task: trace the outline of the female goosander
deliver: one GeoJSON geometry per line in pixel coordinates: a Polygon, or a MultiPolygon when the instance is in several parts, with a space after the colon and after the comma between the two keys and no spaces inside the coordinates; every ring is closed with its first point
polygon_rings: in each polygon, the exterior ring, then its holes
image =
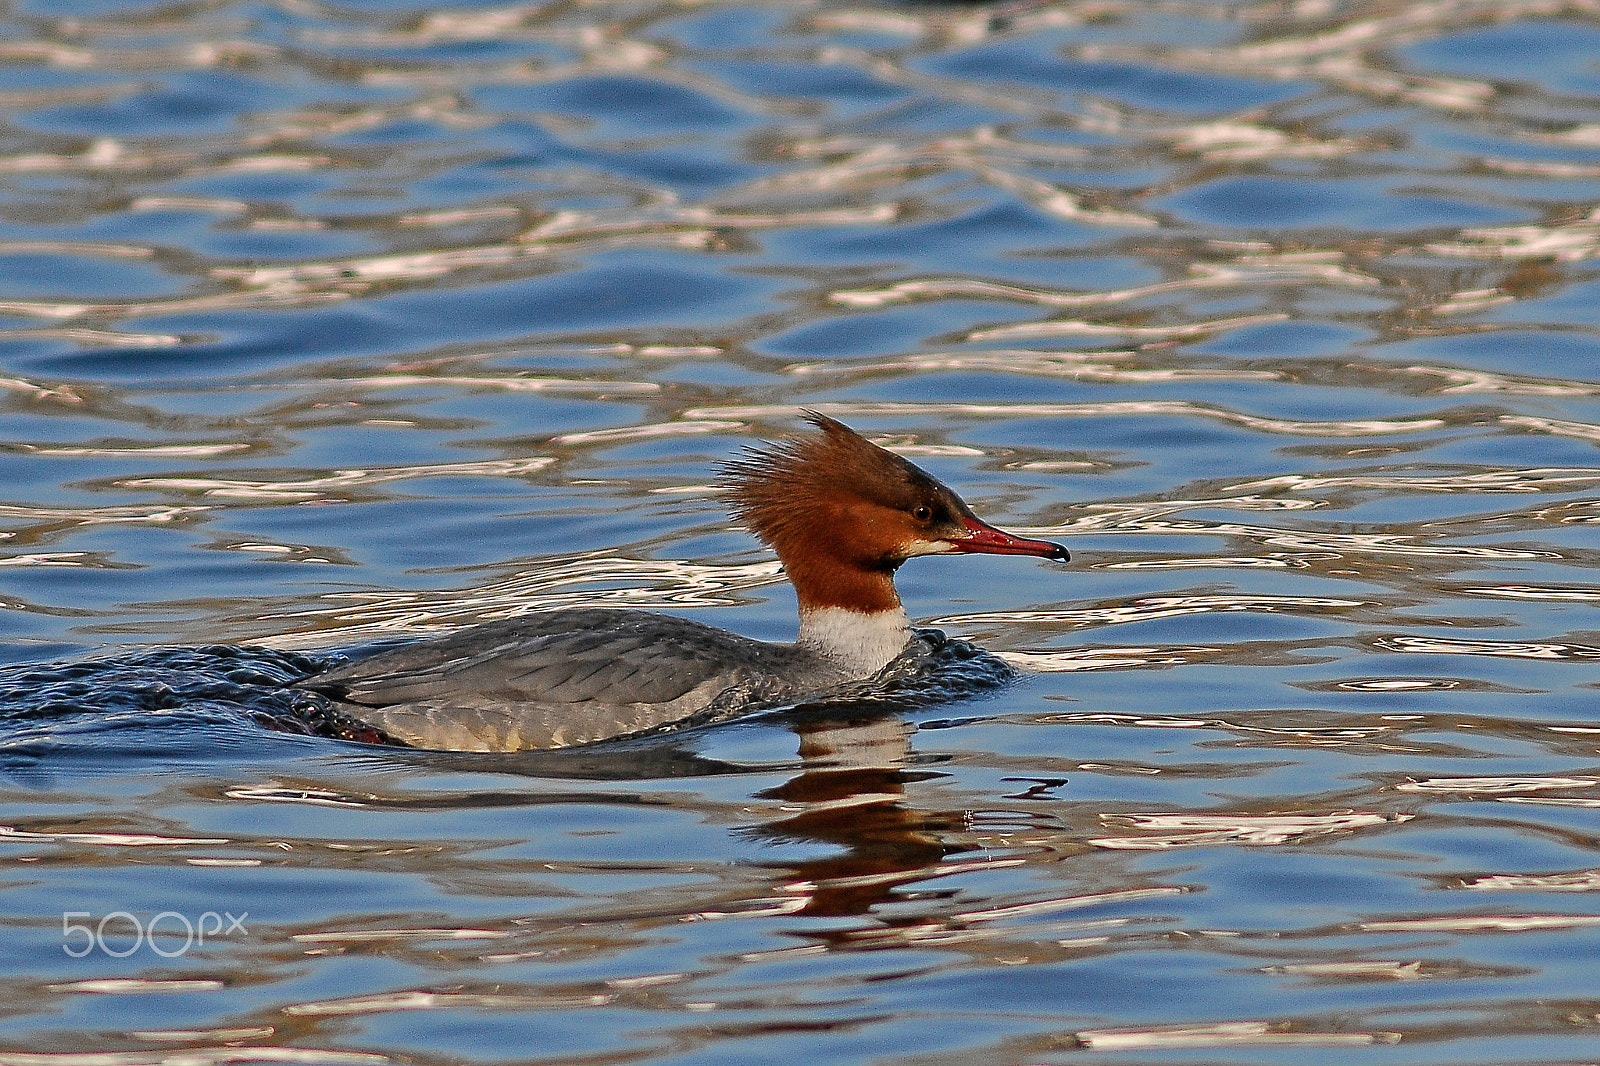
{"type": "Polygon", "coordinates": [[[561,747],[643,732],[687,720],[705,721],[821,693],[846,682],[871,678],[908,648],[913,632],[893,583],[894,570],[912,556],[951,553],[1027,555],[1065,561],[1069,553],[1059,544],[1017,537],[983,523],[954,492],[905,459],[873,444],[837,420],[808,412],[819,433],[754,450],[724,465],[719,480],[731,500],[730,512],[775,551],[796,591],[801,620],[796,644],[761,642],[686,619],[633,610],[571,609],[492,622],[372,655],[296,683],[341,702],[339,710],[408,745],[436,749],[497,752],[561,747]]]}

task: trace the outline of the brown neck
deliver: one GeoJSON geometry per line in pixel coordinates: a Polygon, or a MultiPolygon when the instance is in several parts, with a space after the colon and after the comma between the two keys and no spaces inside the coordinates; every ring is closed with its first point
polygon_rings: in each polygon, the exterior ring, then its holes
{"type": "Polygon", "coordinates": [[[842,566],[832,561],[827,565],[809,565],[802,560],[785,562],[785,570],[795,589],[801,609],[836,608],[872,614],[901,609],[901,602],[894,587],[892,570],[842,566]]]}

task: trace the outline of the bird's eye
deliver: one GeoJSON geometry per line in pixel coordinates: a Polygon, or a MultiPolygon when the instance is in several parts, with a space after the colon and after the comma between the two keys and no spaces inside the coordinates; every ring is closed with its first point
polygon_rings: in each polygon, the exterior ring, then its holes
{"type": "Polygon", "coordinates": [[[930,506],[926,504],[919,504],[913,511],[913,517],[922,522],[928,522],[932,517],[932,510],[930,506]]]}

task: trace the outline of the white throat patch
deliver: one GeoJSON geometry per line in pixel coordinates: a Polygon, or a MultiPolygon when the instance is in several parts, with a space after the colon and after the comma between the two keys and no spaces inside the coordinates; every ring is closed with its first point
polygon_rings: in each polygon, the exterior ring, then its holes
{"type": "Polygon", "coordinates": [[[824,607],[801,611],[798,643],[849,670],[854,678],[867,678],[878,672],[904,650],[911,638],[909,618],[902,607],[874,613],[865,613],[837,607],[824,607]]]}

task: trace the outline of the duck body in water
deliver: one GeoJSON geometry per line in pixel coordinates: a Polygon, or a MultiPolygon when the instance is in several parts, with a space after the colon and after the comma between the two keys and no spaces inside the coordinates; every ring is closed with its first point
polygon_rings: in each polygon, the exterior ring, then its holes
{"type": "Polygon", "coordinates": [[[776,552],[796,592],[800,616],[798,640],[792,644],[758,641],[693,621],[644,611],[601,609],[562,610],[491,622],[374,654],[302,680],[295,686],[331,697],[347,714],[408,745],[435,749],[501,752],[582,744],[794,701],[879,674],[913,645],[916,637],[892,581],[897,567],[915,555],[969,553],[1021,555],[1066,561],[1069,553],[1059,544],[1015,536],[980,521],[954,492],[904,458],[873,444],[837,420],[811,413],[815,433],[749,452],[724,466],[720,478],[734,515],[776,552]]]}

